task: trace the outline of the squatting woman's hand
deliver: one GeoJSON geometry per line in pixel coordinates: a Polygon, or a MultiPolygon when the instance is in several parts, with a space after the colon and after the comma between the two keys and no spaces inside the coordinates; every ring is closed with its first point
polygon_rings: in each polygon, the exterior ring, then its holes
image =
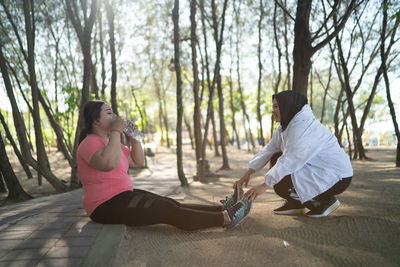
{"type": "Polygon", "coordinates": [[[250,201],[252,201],[256,199],[259,195],[265,192],[268,187],[265,183],[263,183],[259,185],[252,188],[245,193],[244,196],[246,198],[250,201]]]}
{"type": "Polygon", "coordinates": [[[240,184],[245,186],[246,188],[250,179],[250,174],[246,173],[246,174],[242,176],[239,180],[235,181],[233,185],[233,188],[235,188],[237,184],[240,184]]]}
{"type": "Polygon", "coordinates": [[[255,170],[251,169],[248,169],[246,173],[238,180],[234,182],[233,187],[234,189],[238,183],[239,184],[240,184],[245,186],[246,188],[250,179],[250,177],[254,172],[255,174],[255,170]]]}

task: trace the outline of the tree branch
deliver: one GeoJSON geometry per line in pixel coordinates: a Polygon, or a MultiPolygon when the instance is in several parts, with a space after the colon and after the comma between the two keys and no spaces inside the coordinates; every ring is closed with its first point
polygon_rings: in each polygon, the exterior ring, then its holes
{"type": "Polygon", "coordinates": [[[282,3],[281,3],[277,0],[275,0],[275,3],[289,16],[294,22],[295,20],[295,19],[289,12],[286,8],[286,7],[283,6],[282,3]]]}
{"type": "MultiPolygon", "coordinates": [[[[341,21],[337,27],[335,27],[335,31],[329,35],[328,36],[328,37],[312,48],[312,54],[313,54],[324,46],[332,40],[344,27],[351,13],[356,6],[356,0],[352,0],[349,6],[346,11],[345,15],[342,17],[341,21]]],[[[361,0],[359,4],[357,4],[357,6],[361,4],[364,0],[361,0]]]]}

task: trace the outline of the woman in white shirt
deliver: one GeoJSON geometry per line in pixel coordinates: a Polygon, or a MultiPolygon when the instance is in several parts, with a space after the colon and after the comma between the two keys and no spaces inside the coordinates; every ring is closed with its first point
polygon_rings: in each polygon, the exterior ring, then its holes
{"type": "Polygon", "coordinates": [[[298,214],[305,213],[309,209],[307,215],[311,217],[325,217],[339,207],[340,203],[335,196],[345,191],[350,184],[353,174],[353,170],[348,156],[340,146],[335,136],[315,118],[305,96],[295,91],[283,91],[273,96],[273,112],[275,120],[280,123],[271,140],[248,164],[248,170],[239,180],[234,183],[234,188],[238,183],[247,186],[250,179],[250,175],[261,169],[270,161],[272,166],[266,174],[264,183],[254,187],[246,192],[245,197],[250,201],[255,199],[268,188],[273,188],[276,193],[287,201],[283,206],[274,210],[275,214],[298,214]]]}

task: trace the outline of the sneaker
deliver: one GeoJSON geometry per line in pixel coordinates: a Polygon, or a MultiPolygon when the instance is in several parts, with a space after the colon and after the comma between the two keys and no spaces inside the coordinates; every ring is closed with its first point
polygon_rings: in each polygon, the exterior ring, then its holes
{"type": "Polygon", "coordinates": [[[220,200],[220,201],[223,205],[225,209],[227,209],[233,206],[239,201],[243,198],[243,194],[244,194],[241,184],[236,184],[234,191],[234,193],[230,196],[225,198],[227,199],[223,200],[220,200]]]}
{"type": "Polygon", "coordinates": [[[316,218],[323,217],[327,216],[334,211],[340,206],[340,204],[339,200],[334,197],[332,197],[332,199],[328,202],[324,204],[322,204],[317,208],[308,212],[306,215],[310,217],[316,218]]]}
{"type": "Polygon", "coordinates": [[[274,209],[274,213],[276,214],[283,215],[288,215],[305,214],[307,210],[300,202],[295,202],[291,201],[291,202],[286,201],[286,203],[282,206],[276,209],[274,209]]]}
{"type": "Polygon", "coordinates": [[[231,229],[237,226],[247,217],[251,210],[252,206],[252,202],[249,202],[247,199],[243,198],[241,200],[231,207],[227,209],[228,215],[230,219],[230,223],[226,226],[227,229],[231,229]]]}

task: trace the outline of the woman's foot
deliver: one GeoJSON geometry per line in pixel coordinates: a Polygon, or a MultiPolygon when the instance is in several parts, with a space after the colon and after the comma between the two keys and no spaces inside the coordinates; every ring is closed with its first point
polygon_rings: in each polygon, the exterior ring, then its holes
{"type": "Polygon", "coordinates": [[[249,214],[251,210],[252,206],[252,202],[249,202],[247,199],[243,198],[241,200],[231,207],[227,208],[227,212],[229,216],[230,222],[226,227],[228,229],[234,228],[235,227],[241,223],[249,214]]]}
{"type": "Polygon", "coordinates": [[[334,211],[340,206],[340,204],[339,200],[334,197],[332,197],[329,201],[321,203],[315,208],[310,210],[306,215],[310,217],[316,218],[323,217],[327,216],[334,211]]]}
{"type": "Polygon", "coordinates": [[[274,213],[280,215],[292,215],[305,214],[307,210],[299,201],[286,201],[284,205],[276,209],[274,209],[274,213]]]}
{"type": "Polygon", "coordinates": [[[242,199],[244,193],[241,184],[236,184],[234,191],[231,196],[225,198],[227,199],[223,200],[220,200],[220,201],[223,205],[225,209],[227,209],[231,207],[236,204],[236,203],[242,199]]]}

